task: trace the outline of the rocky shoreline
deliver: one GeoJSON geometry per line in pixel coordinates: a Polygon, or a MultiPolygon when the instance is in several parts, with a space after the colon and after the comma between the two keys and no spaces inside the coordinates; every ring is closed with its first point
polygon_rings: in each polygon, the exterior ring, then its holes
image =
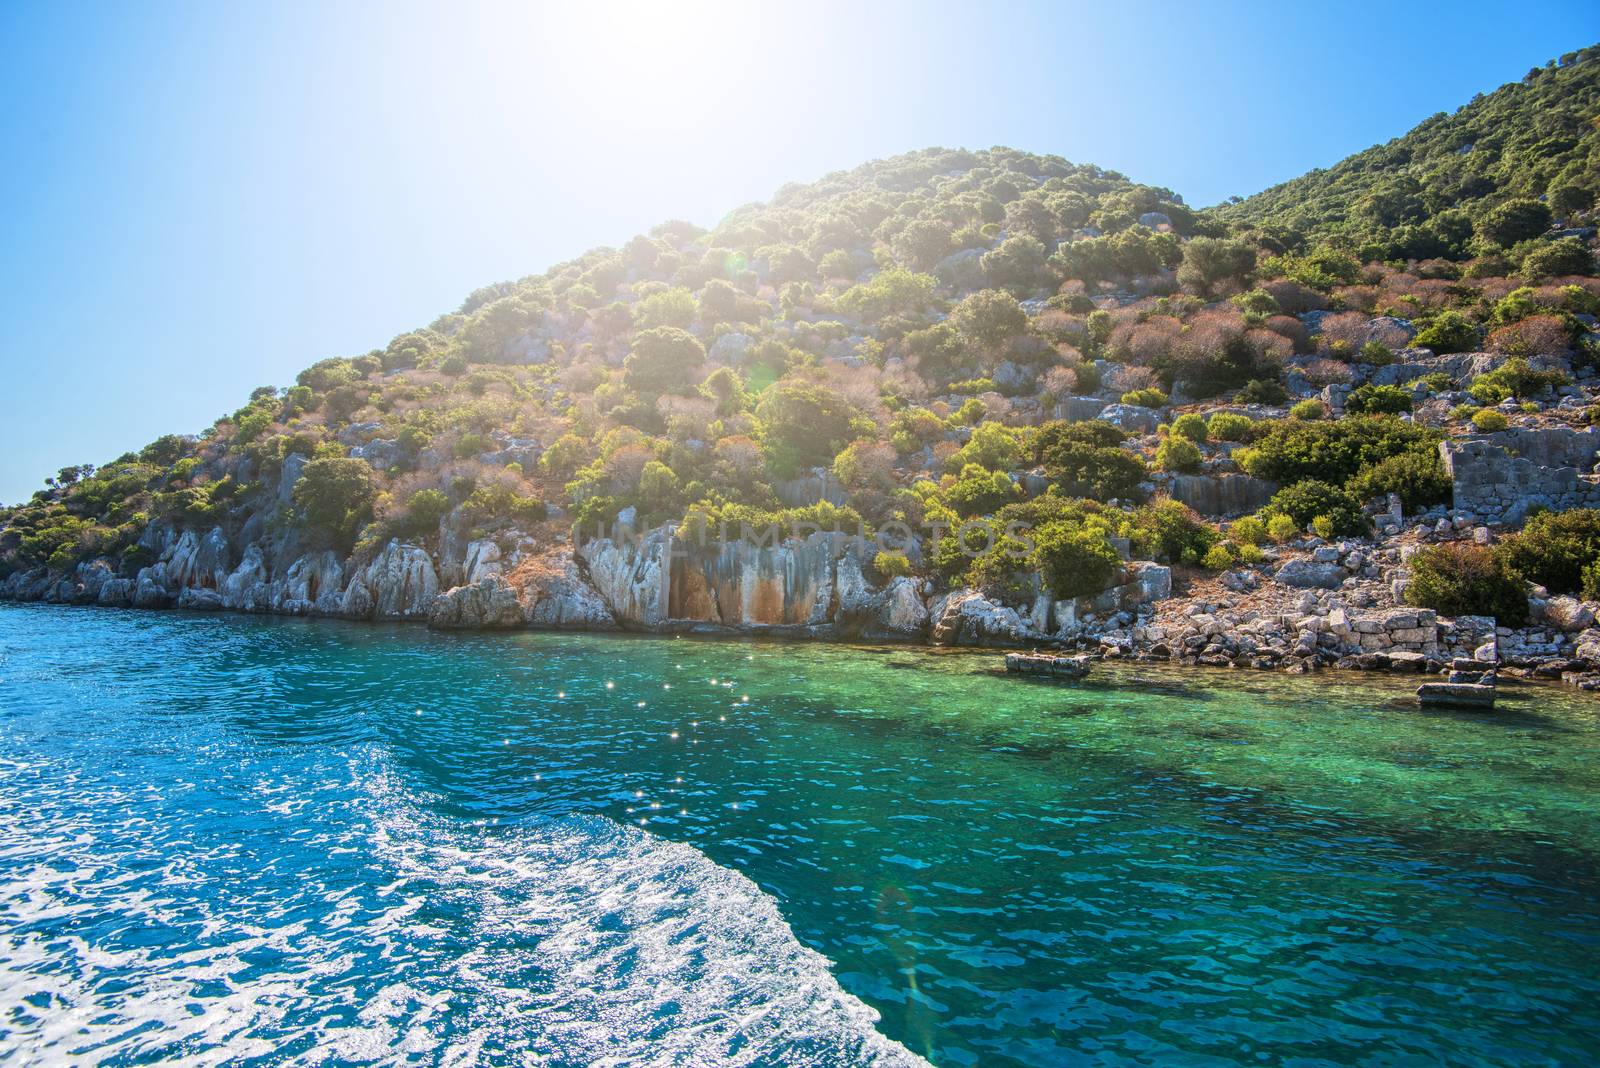
{"type": "Polygon", "coordinates": [[[1508,678],[1558,680],[1588,690],[1600,689],[1600,604],[1533,592],[1531,625],[1513,630],[1487,617],[1446,617],[1404,604],[1409,556],[1423,546],[1451,540],[1492,541],[1496,532],[1467,516],[1438,510],[1415,517],[1380,516],[1374,537],[1329,541],[1312,536],[1264,550],[1260,561],[1219,574],[1127,560],[1119,583],[1093,597],[1057,601],[1042,593],[1008,604],[977,589],[937,590],[929,580],[904,576],[874,581],[862,542],[840,533],[815,533],[764,547],[742,542],[687,546],[669,525],[634,536],[577,542],[523,537],[507,551],[498,540],[443,540],[456,552],[433,554],[421,546],[393,540],[363,561],[322,550],[295,555],[292,545],[270,539],[235,545],[220,527],[203,534],[153,524],[145,536],[156,561],[129,578],[117,575],[106,560],[89,561],[70,574],[37,569],[0,580],[0,600],[420,622],[438,629],[533,629],[920,643],[932,646],[1046,650],[1109,659],[1297,673],[1334,669],[1440,675],[1466,659],[1508,678]]]}

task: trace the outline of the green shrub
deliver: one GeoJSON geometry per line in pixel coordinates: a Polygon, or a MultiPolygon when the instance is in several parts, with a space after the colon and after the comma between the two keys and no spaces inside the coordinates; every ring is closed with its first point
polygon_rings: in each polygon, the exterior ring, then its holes
{"type": "Polygon", "coordinates": [[[1255,426],[1255,421],[1241,414],[1225,412],[1218,412],[1210,417],[1206,425],[1209,437],[1221,441],[1241,442],[1248,440],[1255,426]]]}
{"type": "Polygon", "coordinates": [[[1230,523],[1227,532],[1229,537],[1238,544],[1256,546],[1267,538],[1267,527],[1261,518],[1250,516],[1244,516],[1230,523]]]}
{"type": "Polygon", "coordinates": [[[1170,434],[1158,448],[1156,455],[1157,464],[1163,470],[1176,473],[1193,473],[1200,469],[1202,461],[1201,451],[1194,443],[1185,437],[1170,434]]]}
{"type": "Polygon", "coordinates": [[[1232,568],[1236,561],[1233,553],[1223,543],[1217,543],[1209,548],[1202,559],[1202,566],[1210,570],[1220,571],[1232,568]]]}
{"type": "Polygon", "coordinates": [[[1478,431],[1485,433],[1492,433],[1506,430],[1509,426],[1509,420],[1503,413],[1489,408],[1484,408],[1476,411],[1471,415],[1471,422],[1478,431]]]}
{"type": "Polygon", "coordinates": [[[1301,528],[1292,518],[1284,514],[1277,514],[1270,517],[1267,523],[1268,534],[1275,542],[1282,543],[1292,540],[1299,535],[1301,528]]]}
{"type": "Polygon", "coordinates": [[[1520,401],[1529,399],[1547,388],[1556,388],[1568,384],[1568,377],[1560,371],[1535,371],[1524,357],[1511,357],[1493,371],[1478,376],[1471,385],[1469,392],[1480,404],[1493,405],[1512,398],[1520,401]]]}
{"type": "Polygon", "coordinates": [[[964,402],[961,406],[950,418],[957,425],[975,426],[987,417],[988,408],[979,398],[973,397],[964,402]]]}
{"type": "Polygon", "coordinates": [[[1296,420],[1273,422],[1251,447],[1234,454],[1248,474],[1286,485],[1312,478],[1334,485],[1342,485],[1365,469],[1391,456],[1434,449],[1440,436],[1436,431],[1404,421],[1393,415],[1351,416],[1335,421],[1307,422],[1296,420]]]}
{"type": "Polygon", "coordinates": [[[1600,558],[1584,566],[1582,572],[1581,595],[1584,600],[1600,600],[1600,558]]]}
{"type": "Polygon", "coordinates": [[[469,432],[461,435],[454,447],[455,457],[464,459],[470,458],[479,454],[494,451],[496,443],[488,435],[476,432],[469,432]]]}
{"type": "Polygon", "coordinates": [[[946,461],[946,470],[953,472],[961,471],[969,464],[976,464],[990,470],[1002,471],[1017,467],[1021,462],[1023,453],[1016,432],[999,423],[986,422],[975,426],[967,442],[946,461]]]}
{"type": "Polygon", "coordinates": [[[1398,386],[1365,384],[1353,390],[1346,400],[1346,411],[1352,414],[1394,414],[1411,411],[1413,404],[1412,395],[1398,386]]]}
{"type": "Polygon", "coordinates": [[[1394,354],[1386,345],[1376,341],[1367,341],[1359,351],[1359,363],[1378,367],[1390,365],[1394,359],[1394,354]]]}
{"type": "Polygon", "coordinates": [[[1427,388],[1431,393],[1441,393],[1452,388],[1455,382],[1447,372],[1433,372],[1414,379],[1407,383],[1408,388],[1414,388],[1420,386],[1427,388]]]}
{"type": "Polygon", "coordinates": [[[403,537],[422,537],[437,533],[439,522],[450,509],[449,498],[442,490],[426,487],[413,493],[406,502],[406,514],[403,522],[396,528],[396,534],[403,537]]]}
{"type": "Polygon", "coordinates": [[[1390,457],[1360,472],[1346,487],[1360,499],[1367,500],[1385,496],[1390,493],[1398,494],[1406,511],[1415,512],[1436,504],[1449,503],[1452,495],[1452,482],[1445,472],[1437,452],[1414,451],[1390,457]]]}
{"type": "Polygon", "coordinates": [[[944,495],[951,508],[964,517],[991,513],[1000,507],[1017,499],[1020,491],[1008,475],[1003,472],[989,470],[976,464],[967,464],[944,495]]]}
{"type": "Polygon", "coordinates": [[[1313,518],[1310,524],[1310,528],[1319,538],[1330,539],[1336,536],[1338,529],[1334,519],[1325,515],[1320,515],[1313,518]]]}
{"type": "Polygon", "coordinates": [[[519,494],[507,486],[477,486],[461,504],[461,516],[472,527],[483,527],[508,523],[525,525],[540,522],[548,516],[547,506],[536,498],[519,494]]]}
{"type": "Polygon", "coordinates": [[[1551,209],[1540,201],[1525,197],[1505,200],[1488,209],[1476,222],[1475,229],[1480,237],[1497,245],[1509,247],[1522,241],[1539,236],[1548,228],[1552,217],[1551,209]]]}
{"type": "Polygon", "coordinates": [[[1504,540],[1498,549],[1508,566],[1523,577],[1557,594],[1574,593],[1581,589],[1583,568],[1600,557],[1600,509],[1576,509],[1563,512],[1539,512],[1528,519],[1522,531],[1504,540]]]}
{"type": "Polygon", "coordinates": [[[1180,502],[1164,498],[1134,510],[1129,534],[1141,552],[1152,558],[1170,563],[1198,563],[1219,537],[1215,529],[1201,519],[1199,515],[1180,502]]]}
{"type": "Polygon", "coordinates": [[[1263,512],[1266,516],[1287,515],[1302,529],[1320,516],[1331,522],[1331,535],[1346,535],[1364,533],[1368,527],[1366,517],[1362,514],[1359,500],[1350,493],[1336,486],[1317,480],[1304,480],[1280,489],[1263,512]]]}
{"type": "Polygon", "coordinates": [[[1057,521],[1046,523],[1034,530],[1031,564],[1041,575],[1054,596],[1061,599],[1096,594],[1112,585],[1122,566],[1118,555],[1101,530],[1072,522],[1057,521]]]}
{"type": "Polygon", "coordinates": [[[1104,500],[1133,497],[1148,473],[1142,458],[1117,447],[1127,436],[1121,429],[1100,421],[1073,423],[1056,421],[1042,425],[1033,437],[1034,458],[1049,478],[1067,494],[1104,500]]]}
{"type": "Polygon", "coordinates": [[[879,575],[886,579],[908,575],[912,573],[912,566],[906,554],[901,551],[884,550],[875,554],[873,561],[873,567],[879,575]]]}
{"type": "Polygon", "coordinates": [[[757,423],[762,444],[773,472],[781,477],[789,477],[802,468],[829,465],[840,450],[857,435],[859,413],[848,400],[828,387],[784,379],[767,389],[757,407],[757,423]]]}
{"type": "MultiPolygon", "coordinates": [[[[634,338],[631,349],[624,362],[623,384],[630,390],[651,397],[664,393],[693,394],[698,383],[695,373],[706,357],[706,351],[698,339],[678,326],[662,325],[640,331],[634,338]]],[[[685,294],[689,301],[688,316],[693,316],[693,298],[685,294]]]]}
{"type": "Polygon", "coordinates": [[[1237,391],[1234,398],[1236,403],[1247,404],[1277,405],[1285,403],[1289,397],[1284,385],[1275,379],[1258,378],[1250,381],[1237,391]]]}
{"type": "Polygon", "coordinates": [[[1207,424],[1203,416],[1197,413],[1186,413],[1177,417],[1170,426],[1170,434],[1183,437],[1195,443],[1203,443],[1207,440],[1209,432],[1207,424]]]}
{"type": "Polygon", "coordinates": [[[1123,404],[1152,408],[1160,408],[1165,406],[1168,400],[1167,395],[1158,389],[1152,388],[1146,388],[1125,392],[1120,399],[1123,404]]]}
{"type": "Polygon", "coordinates": [[[1419,330],[1413,340],[1415,346],[1428,348],[1439,354],[1470,351],[1476,347],[1480,339],[1480,329],[1469,319],[1459,312],[1446,309],[1419,330]]]}
{"type": "Polygon", "coordinates": [[[1309,398],[1296,403],[1288,412],[1291,418],[1301,421],[1314,421],[1323,419],[1327,411],[1319,399],[1309,398]]]}
{"type": "Polygon", "coordinates": [[[360,527],[371,518],[376,491],[370,466],[364,460],[328,457],[313,460],[306,464],[299,479],[294,483],[292,498],[300,520],[308,530],[339,548],[349,549],[360,527]]]}
{"type": "Polygon", "coordinates": [[[1522,583],[1498,555],[1485,547],[1457,541],[1421,549],[1410,560],[1412,579],[1406,590],[1406,601],[1414,606],[1431,609],[1447,616],[1471,615],[1492,616],[1502,625],[1517,627],[1528,621],[1528,601],[1522,583]]]}

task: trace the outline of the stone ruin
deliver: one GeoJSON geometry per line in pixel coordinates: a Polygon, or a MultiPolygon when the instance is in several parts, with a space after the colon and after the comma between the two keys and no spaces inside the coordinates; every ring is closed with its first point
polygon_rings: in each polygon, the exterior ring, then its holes
{"type": "Polygon", "coordinates": [[[1454,509],[1471,514],[1483,523],[1514,524],[1521,522],[1532,508],[1539,505],[1554,511],[1600,507],[1600,478],[1593,471],[1600,448],[1600,429],[1590,428],[1580,431],[1563,428],[1523,429],[1519,428],[1476,437],[1446,440],[1439,445],[1446,474],[1452,479],[1454,509]]]}

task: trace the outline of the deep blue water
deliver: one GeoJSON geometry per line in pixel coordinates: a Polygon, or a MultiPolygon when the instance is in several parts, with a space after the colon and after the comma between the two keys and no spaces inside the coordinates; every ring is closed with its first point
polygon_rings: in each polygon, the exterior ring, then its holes
{"type": "Polygon", "coordinates": [[[1600,727],[1594,699],[1547,689],[1514,694],[1494,716],[1426,714],[1379,682],[1105,668],[1071,688],[994,678],[994,657],[755,643],[558,635],[463,636],[333,623],[0,605],[0,1058],[17,1063],[815,1064],[1093,1065],[1592,1064],[1600,1027],[1600,727]]]}

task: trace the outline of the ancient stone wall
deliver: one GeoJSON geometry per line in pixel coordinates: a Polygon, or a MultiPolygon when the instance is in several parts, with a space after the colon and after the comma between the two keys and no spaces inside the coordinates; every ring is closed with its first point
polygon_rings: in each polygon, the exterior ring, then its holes
{"type": "Polygon", "coordinates": [[[1589,472],[1600,449],[1600,434],[1559,429],[1510,431],[1486,437],[1444,441],[1440,445],[1442,462],[1453,483],[1454,509],[1474,515],[1481,523],[1519,523],[1537,505],[1557,511],[1600,506],[1600,483],[1589,472]]]}

